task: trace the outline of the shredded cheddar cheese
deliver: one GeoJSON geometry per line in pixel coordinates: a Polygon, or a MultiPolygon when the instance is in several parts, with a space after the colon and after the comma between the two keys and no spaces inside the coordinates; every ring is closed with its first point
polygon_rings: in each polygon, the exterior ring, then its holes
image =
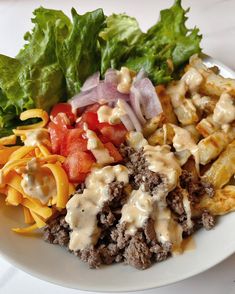
{"type": "Polygon", "coordinates": [[[47,113],[40,109],[31,109],[20,114],[20,120],[26,120],[32,118],[39,118],[42,120],[35,124],[19,127],[13,131],[14,135],[0,139],[0,193],[5,196],[5,201],[7,205],[17,206],[23,210],[25,224],[30,226],[13,228],[14,233],[27,234],[46,226],[47,220],[53,216],[53,214],[65,208],[70,196],[75,190],[74,185],[69,182],[67,175],[62,166],[65,159],[63,156],[52,154],[50,150],[51,143],[47,131],[45,127],[49,119],[47,113]],[[45,140],[41,141],[34,140],[34,144],[25,144],[30,142],[28,133],[35,132],[43,132],[47,135],[45,140]],[[17,136],[20,137],[24,144],[23,146],[8,146],[16,144],[17,136]],[[47,196],[42,202],[42,197],[48,192],[47,196]]]}
{"type": "Polygon", "coordinates": [[[26,111],[25,111],[21,113],[20,118],[23,122],[24,121],[31,118],[40,118],[42,121],[39,122],[34,124],[29,125],[21,126],[16,129],[21,130],[25,130],[41,128],[45,127],[49,120],[49,116],[48,116],[47,112],[41,109],[31,109],[26,111]]]}

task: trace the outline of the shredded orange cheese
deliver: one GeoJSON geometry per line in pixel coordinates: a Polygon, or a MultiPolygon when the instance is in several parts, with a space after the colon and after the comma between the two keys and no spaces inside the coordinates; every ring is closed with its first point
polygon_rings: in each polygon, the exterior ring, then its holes
{"type": "Polygon", "coordinates": [[[46,145],[39,142],[34,146],[5,146],[7,145],[15,145],[17,136],[24,140],[26,136],[26,131],[34,131],[38,129],[46,131],[45,127],[49,119],[47,113],[40,109],[32,109],[21,113],[20,118],[22,120],[26,120],[32,118],[41,118],[40,122],[36,124],[20,127],[13,131],[15,134],[8,137],[0,138],[0,193],[5,196],[6,204],[21,207],[23,210],[25,224],[30,225],[30,226],[22,228],[13,228],[12,230],[17,233],[25,234],[30,233],[37,229],[45,226],[48,219],[58,210],[65,208],[65,207],[70,195],[74,192],[75,188],[73,184],[69,182],[67,175],[61,165],[65,159],[63,156],[52,154],[50,150],[51,142],[46,142],[46,145]],[[22,185],[24,174],[30,161],[36,160],[40,168],[46,168],[50,171],[51,175],[54,179],[56,187],[56,195],[48,199],[47,203],[43,203],[38,199],[32,195],[27,195],[22,185]]]}

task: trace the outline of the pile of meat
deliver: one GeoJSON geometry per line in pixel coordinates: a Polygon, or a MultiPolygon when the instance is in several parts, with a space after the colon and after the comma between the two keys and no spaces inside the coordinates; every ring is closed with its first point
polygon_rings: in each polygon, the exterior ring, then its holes
{"type": "MultiPolygon", "coordinates": [[[[109,185],[109,199],[105,204],[101,212],[97,215],[98,225],[102,231],[99,239],[96,245],[77,252],[73,252],[75,255],[80,257],[82,261],[87,262],[91,268],[96,268],[103,264],[109,264],[122,261],[139,269],[147,269],[152,263],[162,261],[171,255],[172,245],[169,241],[162,246],[156,238],[153,221],[150,219],[146,222],[143,228],[138,231],[133,237],[125,233],[125,223],[119,224],[121,216],[121,209],[127,198],[123,182],[114,182],[109,185]]],[[[161,182],[161,177],[156,173],[149,170],[143,155],[143,150],[137,151],[129,147],[123,145],[120,151],[124,159],[123,164],[129,169],[130,173],[129,181],[133,189],[138,189],[140,185],[144,186],[145,191],[152,194],[161,182]]],[[[183,197],[181,193],[181,188],[177,187],[167,195],[167,203],[178,223],[181,224],[183,231],[183,237],[186,238],[203,226],[206,230],[210,230],[214,226],[215,222],[214,217],[205,211],[193,217],[193,228],[188,228],[187,223],[187,219],[183,204],[183,197]]],[[[44,229],[44,240],[50,243],[59,245],[68,248],[70,230],[68,225],[65,220],[65,213],[49,222],[48,226],[44,229]]],[[[192,207],[199,201],[201,196],[206,193],[213,198],[214,189],[209,184],[194,180],[191,174],[184,169],[180,178],[180,186],[188,190],[192,207]]],[[[77,193],[81,193],[85,187],[83,185],[78,189],[77,193]]]]}

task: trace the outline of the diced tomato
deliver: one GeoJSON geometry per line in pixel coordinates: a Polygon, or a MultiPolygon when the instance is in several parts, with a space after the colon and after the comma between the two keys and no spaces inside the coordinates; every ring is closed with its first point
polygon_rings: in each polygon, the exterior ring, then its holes
{"type": "Polygon", "coordinates": [[[95,131],[98,129],[99,124],[98,117],[97,113],[93,112],[85,112],[82,116],[80,121],[79,122],[76,126],[76,127],[83,128],[83,124],[86,123],[89,129],[95,131]]]}
{"type": "Polygon", "coordinates": [[[83,182],[87,174],[91,169],[92,166],[95,162],[93,155],[87,152],[77,151],[69,154],[64,163],[63,166],[67,174],[70,181],[73,182],[79,183],[83,182]]]}
{"type": "Polygon", "coordinates": [[[61,137],[61,132],[59,128],[55,123],[51,122],[48,125],[48,130],[50,135],[51,143],[52,152],[55,153],[59,154],[60,152],[61,137]]]}
{"type": "Polygon", "coordinates": [[[56,117],[58,113],[65,113],[69,119],[71,123],[74,123],[76,119],[76,117],[74,113],[72,112],[72,108],[70,104],[66,103],[59,103],[55,105],[52,109],[50,115],[54,118],[56,117]]]}
{"type": "Polygon", "coordinates": [[[84,132],[82,129],[76,128],[77,129],[72,129],[68,130],[63,142],[61,142],[61,155],[66,156],[67,156],[71,153],[75,153],[77,151],[87,151],[87,139],[86,139],[81,136],[85,133],[84,132]]]}
{"type": "Polygon", "coordinates": [[[50,136],[52,147],[52,152],[55,153],[60,154],[60,150],[62,143],[63,142],[68,131],[71,127],[70,123],[66,115],[62,113],[58,113],[54,119],[48,124],[48,129],[50,136]]]}
{"type": "Polygon", "coordinates": [[[115,145],[118,146],[125,141],[125,137],[127,133],[127,130],[123,124],[111,125],[103,124],[101,128],[100,129],[101,134],[105,137],[111,142],[115,145]]]}
{"type": "Polygon", "coordinates": [[[103,144],[106,143],[110,142],[108,141],[110,140],[101,134],[98,134],[98,137],[103,144]]]}
{"type": "Polygon", "coordinates": [[[110,142],[104,144],[105,148],[107,148],[109,152],[110,156],[112,156],[113,157],[115,162],[119,162],[123,160],[121,159],[123,159],[121,155],[115,146],[110,142]]]}
{"type": "Polygon", "coordinates": [[[53,122],[59,126],[61,130],[65,130],[73,128],[72,127],[70,121],[65,113],[59,113],[56,115],[57,116],[53,118],[53,122]]]}
{"type": "Polygon", "coordinates": [[[86,107],[85,111],[84,112],[84,113],[89,112],[95,112],[96,113],[100,107],[100,104],[96,103],[97,104],[94,104],[90,106],[86,107]]]}

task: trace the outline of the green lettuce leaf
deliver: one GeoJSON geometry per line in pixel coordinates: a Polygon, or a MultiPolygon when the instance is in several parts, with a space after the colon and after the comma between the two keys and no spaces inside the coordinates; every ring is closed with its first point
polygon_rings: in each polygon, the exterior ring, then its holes
{"type": "Polygon", "coordinates": [[[201,51],[200,47],[200,43],[202,36],[198,34],[199,30],[195,28],[191,30],[186,27],[185,23],[187,19],[186,15],[188,11],[182,8],[180,0],[176,0],[174,4],[171,8],[160,11],[160,20],[144,34],[130,55],[126,62],[126,66],[137,71],[143,68],[147,71],[150,77],[154,83],[165,83],[172,79],[172,71],[168,64],[170,59],[173,63],[175,71],[186,62],[192,54],[198,53],[201,51]]]}
{"type": "Polygon", "coordinates": [[[25,96],[24,90],[21,86],[21,82],[20,78],[23,66],[21,64],[18,60],[0,54],[0,128],[11,125],[11,121],[18,115],[19,115],[22,110],[26,108],[26,109],[34,107],[34,102],[26,94],[25,96]]]}
{"type": "Polygon", "coordinates": [[[27,43],[19,53],[16,58],[22,63],[23,67],[21,73],[21,85],[25,92],[34,102],[35,106],[43,109],[48,110],[55,104],[63,99],[65,95],[65,81],[63,73],[58,62],[55,49],[57,44],[56,45],[57,35],[59,39],[67,34],[71,27],[71,23],[68,17],[61,11],[47,9],[40,7],[34,11],[35,18],[31,20],[35,25],[31,33],[30,32],[26,33],[25,38],[27,43]]]}
{"type": "Polygon", "coordinates": [[[65,97],[65,80],[61,69],[58,62],[55,50],[57,37],[55,32],[61,36],[68,30],[71,24],[69,19],[60,11],[39,8],[34,11],[35,18],[31,20],[35,25],[32,31],[25,34],[25,39],[27,42],[24,47],[19,53],[16,58],[11,58],[0,54],[0,128],[17,125],[20,122],[16,119],[22,111],[35,107],[42,108],[48,111],[51,107],[65,97]]]}
{"type": "Polygon", "coordinates": [[[88,77],[100,69],[100,53],[97,40],[98,35],[104,23],[105,18],[102,8],[82,15],[77,14],[76,10],[72,8],[72,13],[73,25],[71,30],[64,40],[63,39],[58,39],[57,50],[57,57],[64,74],[66,81],[68,98],[79,92],[82,85],[86,79],[88,77]]]}
{"type": "Polygon", "coordinates": [[[142,35],[143,34],[140,29],[138,23],[135,18],[130,17],[125,14],[114,14],[106,18],[106,25],[104,29],[99,33],[100,40],[101,54],[101,74],[103,75],[108,68],[119,68],[122,63],[122,61],[126,59],[142,35]]]}

